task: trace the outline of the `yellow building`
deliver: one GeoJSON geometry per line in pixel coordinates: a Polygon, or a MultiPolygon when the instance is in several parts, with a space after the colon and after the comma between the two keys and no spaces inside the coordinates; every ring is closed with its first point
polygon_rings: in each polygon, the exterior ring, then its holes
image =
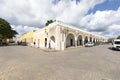
{"type": "Polygon", "coordinates": [[[33,43],[33,38],[35,30],[32,31],[27,33],[26,33],[21,36],[20,41],[25,42],[29,45],[32,43],[33,43]]]}
{"type": "Polygon", "coordinates": [[[11,38],[7,39],[6,40],[7,43],[13,42],[15,41],[11,38]]]}

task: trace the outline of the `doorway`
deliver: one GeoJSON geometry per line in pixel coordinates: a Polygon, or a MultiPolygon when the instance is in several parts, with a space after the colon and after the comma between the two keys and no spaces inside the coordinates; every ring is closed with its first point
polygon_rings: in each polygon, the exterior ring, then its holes
{"type": "Polygon", "coordinates": [[[47,38],[45,38],[45,47],[47,47],[47,38]]]}
{"type": "Polygon", "coordinates": [[[70,43],[72,47],[73,45],[73,39],[70,39],[70,43]]]}
{"type": "Polygon", "coordinates": [[[74,35],[70,33],[67,37],[66,40],[66,47],[76,46],[75,45],[75,40],[74,35]]]}

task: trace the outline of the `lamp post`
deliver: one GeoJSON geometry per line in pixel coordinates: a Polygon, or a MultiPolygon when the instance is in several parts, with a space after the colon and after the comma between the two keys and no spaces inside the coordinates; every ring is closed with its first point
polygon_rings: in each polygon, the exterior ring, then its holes
{"type": "Polygon", "coordinates": [[[45,28],[45,33],[48,38],[48,33],[45,28]]]}

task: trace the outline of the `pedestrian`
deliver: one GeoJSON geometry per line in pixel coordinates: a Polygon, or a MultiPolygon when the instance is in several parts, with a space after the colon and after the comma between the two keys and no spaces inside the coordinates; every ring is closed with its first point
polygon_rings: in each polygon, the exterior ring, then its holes
{"type": "Polygon", "coordinates": [[[17,41],[18,46],[19,45],[19,41],[17,41]]]}
{"type": "Polygon", "coordinates": [[[51,45],[49,41],[49,49],[51,49],[51,45]]]}
{"type": "Polygon", "coordinates": [[[34,47],[36,43],[34,41],[34,47]]]}
{"type": "Polygon", "coordinates": [[[20,43],[19,41],[19,45],[22,45],[22,39],[20,43]]]}

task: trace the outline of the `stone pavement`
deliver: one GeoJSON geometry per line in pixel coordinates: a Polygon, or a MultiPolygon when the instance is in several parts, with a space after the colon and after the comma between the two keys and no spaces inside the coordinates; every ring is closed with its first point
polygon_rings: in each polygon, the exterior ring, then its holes
{"type": "Polygon", "coordinates": [[[52,52],[47,52],[37,48],[33,48],[25,46],[10,46],[0,47],[0,80],[120,80],[120,51],[115,51],[110,49],[111,45],[100,45],[102,46],[88,47],[71,48],[64,50],[66,51],[52,52]]]}

